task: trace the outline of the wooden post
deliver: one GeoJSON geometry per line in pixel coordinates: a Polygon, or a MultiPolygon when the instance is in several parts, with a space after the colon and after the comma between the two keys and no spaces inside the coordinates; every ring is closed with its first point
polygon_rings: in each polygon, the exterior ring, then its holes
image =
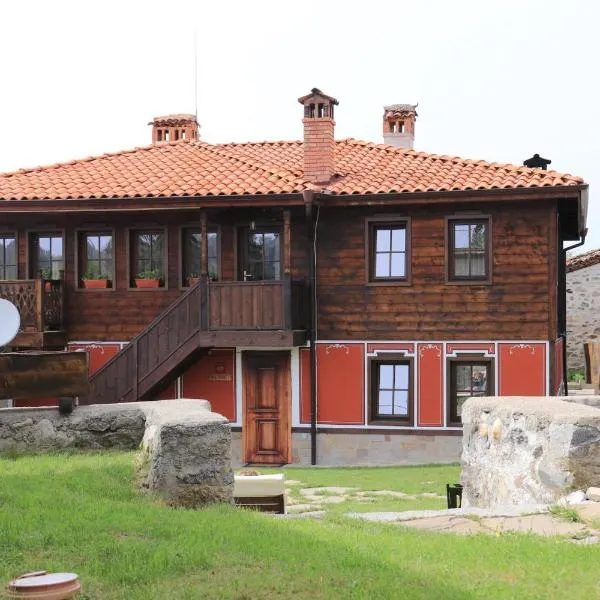
{"type": "Polygon", "coordinates": [[[44,287],[45,283],[43,279],[39,278],[35,280],[35,290],[36,304],[35,308],[36,320],[36,329],[39,333],[44,331],[44,287]]]}
{"type": "Polygon", "coordinates": [[[133,367],[134,371],[133,376],[133,396],[132,401],[134,402],[138,401],[138,394],[139,372],[138,344],[138,339],[136,338],[131,342],[133,349],[133,367]]]}
{"type": "Polygon", "coordinates": [[[201,247],[200,276],[208,276],[208,236],[207,217],[206,212],[204,209],[201,213],[201,247]]]}
{"type": "Polygon", "coordinates": [[[201,210],[201,261],[200,284],[200,329],[204,331],[209,329],[208,316],[209,286],[208,257],[208,231],[206,210],[201,210]]]}
{"type": "Polygon", "coordinates": [[[596,342],[589,342],[584,344],[584,348],[586,368],[586,377],[587,383],[593,384],[595,389],[600,388],[600,343],[596,342]]]}
{"type": "Polygon", "coordinates": [[[290,210],[284,210],[283,213],[284,220],[283,233],[283,275],[291,273],[291,217],[290,210]]]}

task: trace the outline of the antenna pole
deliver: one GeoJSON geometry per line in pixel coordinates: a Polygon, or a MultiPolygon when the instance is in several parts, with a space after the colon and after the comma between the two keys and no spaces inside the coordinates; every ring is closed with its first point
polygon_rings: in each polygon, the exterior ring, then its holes
{"type": "Polygon", "coordinates": [[[197,36],[197,29],[194,32],[194,91],[195,111],[196,121],[198,117],[198,59],[197,36]]]}

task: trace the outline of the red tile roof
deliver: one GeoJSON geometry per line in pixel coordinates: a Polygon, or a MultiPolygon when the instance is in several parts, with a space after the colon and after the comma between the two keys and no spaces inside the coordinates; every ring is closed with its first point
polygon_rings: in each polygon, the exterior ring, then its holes
{"type": "MultiPolygon", "coordinates": [[[[315,187],[303,179],[303,142],[278,142],[211,144],[197,140],[182,140],[43,167],[0,174],[0,200],[54,199],[76,199],[114,197],[157,197],[277,194],[292,193],[315,187]]],[[[424,153],[390,146],[348,139],[336,142],[336,174],[325,190],[332,194],[367,194],[464,190],[476,190],[573,186],[585,183],[581,178],[555,172],[424,153]]]]}
{"type": "Polygon", "coordinates": [[[567,259],[566,264],[566,268],[567,272],[571,272],[575,271],[598,264],[600,264],[600,249],[596,249],[567,259]]]}

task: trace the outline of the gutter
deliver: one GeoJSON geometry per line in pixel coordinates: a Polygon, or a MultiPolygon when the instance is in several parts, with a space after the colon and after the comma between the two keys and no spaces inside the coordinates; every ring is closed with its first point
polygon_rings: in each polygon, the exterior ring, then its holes
{"type": "Polygon", "coordinates": [[[316,252],[318,217],[318,211],[316,222],[313,218],[313,209],[316,193],[312,190],[304,190],[303,194],[305,205],[309,242],[309,260],[310,320],[309,330],[310,356],[310,415],[311,465],[317,465],[317,359],[316,350],[317,328],[317,298],[316,275],[316,252]]]}

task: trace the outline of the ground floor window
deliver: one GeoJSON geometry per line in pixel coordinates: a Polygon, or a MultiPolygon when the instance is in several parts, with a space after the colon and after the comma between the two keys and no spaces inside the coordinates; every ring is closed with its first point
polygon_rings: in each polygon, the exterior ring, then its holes
{"type": "Polygon", "coordinates": [[[400,424],[404,425],[412,423],[412,361],[407,359],[387,359],[373,359],[370,364],[370,386],[371,390],[370,419],[375,424],[379,423],[400,424]]]}
{"type": "Polygon", "coordinates": [[[462,406],[467,398],[479,396],[490,396],[493,392],[493,372],[491,360],[471,360],[459,359],[450,361],[449,368],[449,379],[448,425],[461,425],[462,406]]]}

